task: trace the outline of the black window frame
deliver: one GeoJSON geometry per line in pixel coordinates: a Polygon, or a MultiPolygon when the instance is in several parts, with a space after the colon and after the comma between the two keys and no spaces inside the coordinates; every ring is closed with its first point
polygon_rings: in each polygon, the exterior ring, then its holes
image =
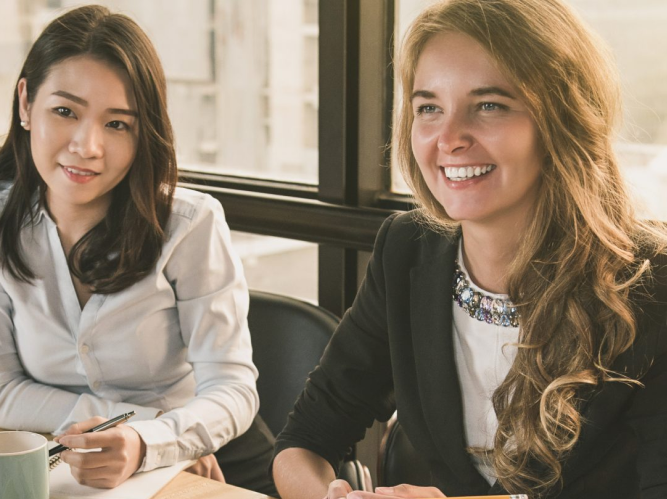
{"type": "Polygon", "coordinates": [[[237,231],[295,239],[318,244],[318,299],[321,306],[341,317],[354,299],[378,230],[385,218],[395,211],[411,209],[411,197],[391,194],[390,147],[394,81],[393,72],[394,0],[319,0],[319,104],[318,133],[319,181],[317,185],[197,172],[182,170],[179,175],[180,185],[210,193],[224,205],[229,226],[237,231]]]}

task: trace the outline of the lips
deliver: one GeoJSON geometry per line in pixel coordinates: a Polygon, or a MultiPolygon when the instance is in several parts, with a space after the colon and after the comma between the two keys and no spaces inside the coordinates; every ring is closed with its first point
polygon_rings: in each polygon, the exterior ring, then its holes
{"type": "Polygon", "coordinates": [[[64,169],[69,173],[73,175],[90,176],[100,175],[98,173],[88,169],[78,168],[79,167],[61,165],[63,169],[64,169]]]}
{"type": "Polygon", "coordinates": [[[76,183],[81,184],[87,183],[91,181],[97,177],[100,173],[87,169],[71,166],[60,165],[66,177],[70,180],[76,183]]]}
{"type": "Polygon", "coordinates": [[[453,166],[443,167],[444,172],[448,180],[455,181],[462,181],[485,175],[496,169],[496,164],[485,164],[486,165],[453,166]]]}

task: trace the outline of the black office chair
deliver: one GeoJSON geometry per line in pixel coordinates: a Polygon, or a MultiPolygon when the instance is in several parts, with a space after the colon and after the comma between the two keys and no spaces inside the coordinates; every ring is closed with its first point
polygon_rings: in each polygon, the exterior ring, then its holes
{"type": "Polygon", "coordinates": [[[303,389],[309,373],[316,367],[329,340],[339,321],[335,315],[320,307],[294,298],[258,291],[250,291],[250,303],[248,319],[253,348],[253,360],[259,371],[257,386],[260,399],[259,413],[272,432],[277,435],[283,428],[298,396],[303,389]]]}
{"type": "MultiPolygon", "coordinates": [[[[323,352],[339,322],[338,317],[323,308],[297,299],[275,294],[257,291],[250,291],[250,303],[248,321],[253,347],[253,360],[259,372],[257,387],[260,400],[259,413],[271,431],[276,435],[282,430],[298,396],[302,391],[309,373],[318,365],[323,352]]],[[[357,461],[348,461],[343,464],[339,476],[348,481],[354,489],[369,490],[368,470],[357,461]]]]}
{"type": "Polygon", "coordinates": [[[381,443],[378,459],[377,477],[379,486],[394,486],[404,483],[421,486],[431,486],[431,477],[428,464],[421,454],[416,451],[399,423],[395,413],[389,421],[381,443]]]}

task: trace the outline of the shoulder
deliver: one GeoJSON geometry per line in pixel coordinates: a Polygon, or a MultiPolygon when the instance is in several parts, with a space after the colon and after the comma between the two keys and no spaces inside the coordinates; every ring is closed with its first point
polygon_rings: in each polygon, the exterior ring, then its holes
{"type": "Polygon", "coordinates": [[[637,336],[632,349],[620,357],[630,365],[642,365],[635,371],[640,372],[645,368],[644,363],[645,359],[641,356],[636,356],[637,352],[642,352],[650,358],[667,353],[667,255],[660,251],[645,259],[651,264],[649,270],[641,277],[639,282],[633,287],[629,297],[630,302],[633,309],[637,326],[637,336]]]}
{"type": "MultiPolygon", "coordinates": [[[[646,271],[633,291],[633,300],[641,304],[644,303],[654,303],[662,305],[667,305],[667,255],[663,252],[659,252],[652,255],[645,256],[641,259],[649,264],[649,269],[646,271]]],[[[667,312],[667,308],[660,307],[662,311],[667,312]]]]}
{"type": "Polygon", "coordinates": [[[191,233],[213,232],[215,227],[224,227],[227,231],[227,226],[223,209],[219,201],[208,194],[189,189],[177,187],[174,193],[171,214],[167,229],[167,242],[176,243],[191,233]]]}
{"type": "Polygon", "coordinates": [[[435,230],[422,220],[418,210],[392,214],[384,223],[378,234],[376,251],[380,245],[385,257],[392,258],[408,259],[415,262],[426,262],[439,257],[458,242],[458,237],[453,237],[442,233],[435,230]]]}
{"type": "Polygon", "coordinates": [[[222,206],[217,200],[208,194],[186,188],[178,187],[175,189],[172,207],[172,217],[178,220],[186,220],[191,222],[218,210],[222,214],[222,206]]]}

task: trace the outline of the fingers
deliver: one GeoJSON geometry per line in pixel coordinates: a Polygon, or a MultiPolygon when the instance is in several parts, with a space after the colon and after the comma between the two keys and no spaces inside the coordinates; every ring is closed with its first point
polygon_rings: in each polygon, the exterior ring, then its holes
{"type": "Polygon", "coordinates": [[[61,453],[61,459],[73,468],[86,469],[86,470],[99,468],[107,466],[111,460],[108,452],[85,452],[87,453],[72,451],[65,451],[61,453]]]}
{"type": "Polygon", "coordinates": [[[56,441],[60,443],[60,440],[63,436],[80,434],[100,424],[104,423],[107,419],[100,416],[96,416],[90,419],[77,423],[73,424],[61,435],[53,439],[56,441]]]}
{"type": "Polygon", "coordinates": [[[220,482],[225,483],[224,477],[217,460],[214,455],[209,455],[200,459],[200,461],[204,460],[204,464],[209,468],[208,478],[220,482]]]}
{"type": "Polygon", "coordinates": [[[79,434],[84,432],[107,421],[107,419],[100,416],[97,416],[81,422],[76,423],[70,426],[63,435],[70,435],[79,434]]]}
{"type": "Polygon", "coordinates": [[[184,471],[200,476],[224,483],[225,483],[224,476],[214,455],[208,455],[203,457],[199,458],[197,462],[184,471]]]}
{"type": "Polygon", "coordinates": [[[331,482],[328,489],[327,499],[345,499],[348,493],[352,492],[352,488],[347,481],[339,479],[331,482]]]}
{"type": "Polygon", "coordinates": [[[223,483],[226,483],[222,471],[216,461],[216,465],[212,468],[210,476],[210,479],[223,483]]]}
{"type": "Polygon", "coordinates": [[[406,484],[402,484],[392,487],[377,487],[375,490],[376,494],[404,498],[427,498],[446,497],[440,490],[434,487],[423,487],[406,484]]]}
{"type": "Polygon", "coordinates": [[[69,435],[64,435],[60,437],[60,443],[70,448],[85,449],[96,449],[100,448],[104,449],[122,447],[126,442],[127,434],[120,426],[103,431],[91,433],[84,433],[69,435]]]}
{"type": "Polygon", "coordinates": [[[63,436],[60,441],[65,446],[78,449],[102,449],[96,452],[86,452],[64,451],[61,458],[70,465],[73,476],[79,483],[100,488],[110,488],[118,485],[134,474],[141,464],[146,452],[145,445],[137,432],[127,425],[122,425],[100,432],[63,436]]]}

